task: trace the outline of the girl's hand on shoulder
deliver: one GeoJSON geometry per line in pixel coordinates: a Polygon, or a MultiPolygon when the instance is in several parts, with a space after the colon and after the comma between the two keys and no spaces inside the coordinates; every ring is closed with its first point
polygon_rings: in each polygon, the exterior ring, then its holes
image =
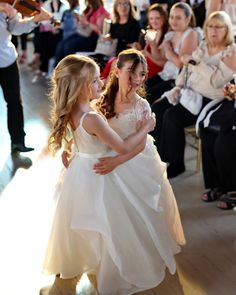
{"type": "Polygon", "coordinates": [[[2,12],[6,14],[9,18],[12,18],[17,15],[18,12],[17,11],[14,7],[8,4],[9,3],[0,2],[0,12],[2,12]]]}
{"type": "Polygon", "coordinates": [[[103,157],[98,159],[99,161],[93,167],[94,172],[97,174],[104,175],[109,173],[113,171],[119,164],[116,156],[114,157],[103,157]]]}
{"type": "Polygon", "coordinates": [[[143,127],[146,126],[148,130],[148,132],[150,132],[154,130],[156,123],[156,117],[154,113],[152,113],[151,116],[147,117],[148,116],[143,116],[143,119],[137,122],[136,126],[136,130],[138,130],[143,127]]]}

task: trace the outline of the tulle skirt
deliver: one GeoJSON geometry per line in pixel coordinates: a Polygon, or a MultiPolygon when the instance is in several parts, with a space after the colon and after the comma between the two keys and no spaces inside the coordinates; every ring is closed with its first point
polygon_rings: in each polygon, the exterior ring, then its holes
{"type": "Polygon", "coordinates": [[[150,136],[145,150],[134,158],[117,168],[111,173],[104,176],[95,174],[92,167],[97,161],[97,157],[83,154],[76,153],[68,169],[62,174],[55,193],[56,205],[54,220],[48,243],[44,264],[44,271],[49,274],[60,274],[62,278],[70,278],[82,273],[97,274],[98,290],[100,295],[127,295],[155,287],[164,279],[166,266],[173,275],[176,269],[176,265],[174,255],[180,251],[180,245],[185,243],[183,231],[175,198],[171,187],[166,177],[166,165],[161,161],[150,136]]]}

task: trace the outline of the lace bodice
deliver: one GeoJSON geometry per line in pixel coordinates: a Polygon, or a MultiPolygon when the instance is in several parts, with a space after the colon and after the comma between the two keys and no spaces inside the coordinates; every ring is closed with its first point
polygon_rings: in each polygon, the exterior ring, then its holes
{"type": "Polygon", "coordinates": [[[143,118],[144,114],[150,115],[151,111],[149,104],[146,100],[140,97],[138,99],[132,108],[128,109],[125,111],[110,119],[109,118],[109,123],[110,127],[114,130],[123,138],[125,138],[131,134],[135,133],[136,131],[136,126],[137,122],[143,118]]]}

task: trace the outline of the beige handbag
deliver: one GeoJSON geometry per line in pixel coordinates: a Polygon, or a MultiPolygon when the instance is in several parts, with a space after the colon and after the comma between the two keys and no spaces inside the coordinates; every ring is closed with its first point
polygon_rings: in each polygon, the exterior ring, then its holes
{"type": "Polygon", "coordinates": [[[111,57],[116,55],[116,51],[118,40],[118,39],[105,38],[101,35],[98,39],[97,41],[97,45],[94,53],[103,54],[107,56],[111,57]]]}

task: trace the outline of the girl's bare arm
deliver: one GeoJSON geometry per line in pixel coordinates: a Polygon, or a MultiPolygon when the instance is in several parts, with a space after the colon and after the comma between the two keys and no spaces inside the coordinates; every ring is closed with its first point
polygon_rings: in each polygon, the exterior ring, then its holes
{"type": "Polygon", "coordinates": [[[144,120],[141,126],[136,133],[123,140],[113,129],[109,127],[108,123],[99,115],[95,114],[88,114],[85,118],[83,124],[85,130],[89,133],[97,136],[102,142],[108,146],[113,150],[120,154],[124,154],[130,152],[146,138],[147,133],[153,130],[155,125],[155,119],[152,117],[147,118],[149,119],[144,120]]]}

